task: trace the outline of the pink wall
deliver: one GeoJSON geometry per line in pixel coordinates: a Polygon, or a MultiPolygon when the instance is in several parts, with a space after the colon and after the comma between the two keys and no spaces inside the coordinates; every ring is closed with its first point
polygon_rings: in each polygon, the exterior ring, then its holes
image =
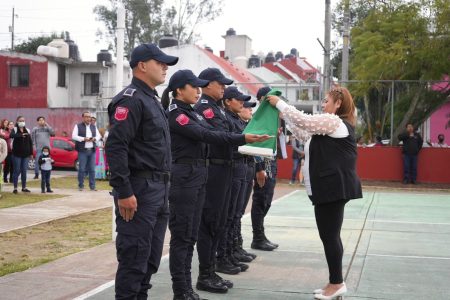
{"type": "Polygon", "coordinates": [[[437,142],[437,138],[438,134],[444,134],[446,143],[449,144],[450,142],[450,101],[444,105],[440,109],[433,113],[430,119],[430,137],[432,142],[437,142]]]}

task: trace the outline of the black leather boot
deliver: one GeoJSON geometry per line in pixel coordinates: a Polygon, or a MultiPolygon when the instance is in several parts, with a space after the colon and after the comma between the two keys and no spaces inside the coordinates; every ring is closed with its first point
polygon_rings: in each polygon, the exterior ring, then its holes
{"type": "Polygon", "coordinates": [[[240,267],[238,267],[234,265],[229,261],[228,257],[224,256],[226,257],[218,258],[217,261],[215,271],[216,272],[222,273],[230,275],[235,275],[242,271],[241,270],[240,267]]]}
{"type": "Polygon", "coordinates": [[[219,281],[217,279],[210,271],[211,270],[200,270],[200,271],[197,282],[196,287],[199,290],[205,291],[213,293],[227,293],[228,291],[228,287],[224,285],[219,281]]]}
{"type": "Polygon", "coordinates": [[[259,231],[261,232],[254,232],[253,235],[253,240],[251,244],[251,248],[254,249],[265,251],[272,251],[277,248],[276,247],[266,242],[264,238],[263,232],[259,231]]]}
{"type": "Polygon", "coordinates": [[[263,234],[265,242],[275,247],[276,248],[280,247],[279,246],[279,244],[274,243],[267,239],[267,236],[266,238],[265,234],[263,230],[263,234]]]}
{"type": "Polygon", "coordinates": [[[233,288],[233,282],[230,280],[224,279],[217,274],[214,270],[214,268],[211,268],[211,272],[210,273],[212,278],[216,281],[225,286],[229,289],[233,288]]]}
{"type": "Polygon", "coordinates": [[[243,262],[251,262],[253,259],[254,258],[250,256],[245,254],[241,249],[239,243],[240,242],[236,239],[233,244],[233,252],[232,254],[238,261],[243,262]]]}
{"type": "Polygon", "coordinates": [[[249,267],[250,266],[241,262],[232,255],[229,255],[229,261],[234,265],[240,268],[241,273],[242,272],[246,271],[249,267]]]}
{"type": "Polygon", "coordinates": [[[193,296],[187,293],[180,295],[174,295],[173,300],[195,300],[195,298],[191,297],[193,296]]]}

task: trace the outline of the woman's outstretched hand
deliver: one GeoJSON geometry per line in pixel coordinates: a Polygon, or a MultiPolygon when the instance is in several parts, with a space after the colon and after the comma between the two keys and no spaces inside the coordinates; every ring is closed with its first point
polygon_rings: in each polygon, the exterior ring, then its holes
{"type": "Polygon", "coordinates": [[[262,142],[267,140],[271,138],[272,138],[272,136],[266,135],[249,134],[245,134],[245,141],[248,143],[262,142]]]}

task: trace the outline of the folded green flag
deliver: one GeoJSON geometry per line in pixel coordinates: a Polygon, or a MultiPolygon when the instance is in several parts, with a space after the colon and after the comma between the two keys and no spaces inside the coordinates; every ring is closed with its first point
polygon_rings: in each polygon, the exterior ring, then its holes
{"type": "Polygon", "coordinates": [[[249,123],[246,127],[243,133],[258,134],[262,135],[267,134],[273,137],[263,142],[248,144],[239,147],[238,151],[243,154],[255,156],[261,156],[271,158],[273,158],[276,151],[276,147],[279,122],[279,112],[275,107],[271,106],[269,102],[265,101],[267,96],[272,95],[281,96],[282,92],[276,89],[272,89],[262,100],[257,110],[249,123]]]}

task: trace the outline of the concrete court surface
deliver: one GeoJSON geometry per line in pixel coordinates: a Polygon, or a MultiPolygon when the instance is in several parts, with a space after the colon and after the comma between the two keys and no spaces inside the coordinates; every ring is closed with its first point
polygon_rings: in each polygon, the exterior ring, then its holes
{"type": "MultiPolygon", "coordinates": [[[[350,201],[346,208],[342,237],[345,250],[343,268],[345,278],[349,291],[345,299],[450,299],[450,197],[448,193],[418,192],[391,192],[374,190],[365,190],[363,199],[350,201]]],[[[259,255],[250,265],[249,270],[238,275],[222,277],[233,280],[235,287],[223,295],[199,292],[201,297],[209,299],[256,299],[260,300],[283,299],[313,299],[312,290],[323,286],[327,281],[328,273],[322,248],[315,224],[313,210],[304,190],[293,192],[274,204],[266,220],[266,229],[268,237],[281,245],[278,250],[271,252],[253,251],[259,255]]],[[[170,275],[167,256],[161,263],[160,270],[153,278],[149,299],[172,299],[170,275]]],[[[113,282],[78,298],[94,300],[114,299],[114,289],[113,282]]],[[[251,219],[247,216],[243,221],[243,231],[247,248],[251,239],[251,219]]],[[[193,280],[195,284],[199,264],[195,260],[193,264],[193,280]]]]}

